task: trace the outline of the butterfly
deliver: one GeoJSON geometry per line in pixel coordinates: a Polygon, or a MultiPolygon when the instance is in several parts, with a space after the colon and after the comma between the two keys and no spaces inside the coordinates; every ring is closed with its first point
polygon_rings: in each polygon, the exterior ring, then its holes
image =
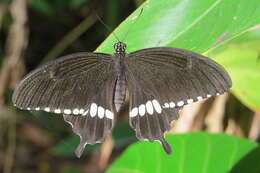
{"type": "Polygon", "coordinates": [[[82,154],[86,144],[93,144],[103,142],[108,134],[110,134],[117,116],[125,101],[126,90],[128,90],[130,103],[129,108],[130,126],[135,129],[138,140],[159,141],[167,153],[171,153],[172,149],[164,137],[164,133],[170,129],[170,125],[172,121],[178,119],[180,110],[186,105],[203,99],[222,94],[227,91],[233,85],[230,77],[223,67],[214,61],[202,55],[186,50],[168,47],[158,47],[143,49],[127,54],[126,51],[126,44],[122,42],[117,42],[114,46],[115,54],[95,53],[86,52],[71,54],[50,62],[36,69],[27,75],[19,84],[15,90],[12,99],[15,106],[21,109],[51,112],[63,115],[65,121],[71,124],[73,131],[80,136],[80,143],[75,152],[79,158],[82,154]]]}

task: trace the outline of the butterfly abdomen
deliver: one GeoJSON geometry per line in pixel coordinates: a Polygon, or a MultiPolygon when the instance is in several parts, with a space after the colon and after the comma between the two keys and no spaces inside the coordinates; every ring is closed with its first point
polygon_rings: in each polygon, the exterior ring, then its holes
{"type": "Polygon", "coordinates": [[[114,96],[114,101],[115,107],[117,112],[119,112],[120,109],[124,103],[126,91],[126,84],[125,77],[124,73],[118,73],[115,87],[114,96]]]}

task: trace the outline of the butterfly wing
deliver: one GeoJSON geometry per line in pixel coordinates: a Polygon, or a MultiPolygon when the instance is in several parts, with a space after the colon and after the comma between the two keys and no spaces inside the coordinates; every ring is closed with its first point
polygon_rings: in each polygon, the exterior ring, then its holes
{"type": "Polygon", "coordinates": [[[86,144],[91,144],[100,143],[104,141],[106,136],[109,134],[113,126],[114,114],[114,108],[112,100],[113,96],[113,90],[115,83],[114,77],[112,75],[108,80],[103,88],[96,94],[95,98],[93,98],[93,102],[88,110],[88,116],[82,116],[68,115],[64,114],[63,117],[65,121],[69,123],[72,127],[73,131],[80,136],[80,143],[75,152],[79,158],[82,154],[86,144]]]}
{"type": "Polygon", "coordinates": [[[171,150],[168,145],[163,136],[165,131],[169,130],[171,121],[177,119],[179,111],[183,106],[212,96],[221,94],[225,92],[231,87],[232,83],[230,78],[226,71],[218,64],[212,60],[201,55],[181,49],[163,47],[153,48],[145,49],[131,53],[125,58],[124,62],[126,70],[126,81],[129,89],[130,97],[130,124],[136,131],[138,139],[151,141],[160,140],[168,154],[171,150]]]}
{"type": "Polygon", "coordinates": [[[14,105],[21,109],[34,110],[41,110],[55,113],[64,114],[64,119],[72,125],[74,132],[80,136],[81,142],[76,152],[79,157],[81,155],[86,144],[93,144],[97,142],[102,142],[107,134],[111,131],[114,117],[112,100],[113,96],[113,86],[114,88],[116,78],[111,55],[98,53],[77,53],[60,58],[34,70],[23,79],[15,90],[12,98],[14,105]]]}

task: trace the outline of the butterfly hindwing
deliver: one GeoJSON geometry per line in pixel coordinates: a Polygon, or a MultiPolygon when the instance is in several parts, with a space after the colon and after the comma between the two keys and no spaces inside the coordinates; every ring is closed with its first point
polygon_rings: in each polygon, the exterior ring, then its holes
{"type": "Polygon", "coordinates": [[[140,140],[159,141],[163,144],[164,148],[167,153],[171,153],[171,149],[167,143],[164,138],[164,132],[170,130],[170,123],[174,120],[178,118],[178,113],[179,109],[176,109],[169,111],[169,109],[164,109],[161,105],[163,104],[159,100],[160,96],[155,94],[149,94],[149,92],[146,92],[144,88],[136,87],[130,84],[129,86],[130,104],[130,124],[136,131],[137,138],[140,140]]]}
{"type": "Polygon", "coordinates": [[[140,50],[130,54],[125,58],[124,63],[126,70],[126,79],[129,90],[131,102],[130,109],[130,120],[133,127],[135,128],[138,138],[151,141],[160,140],[163,138],[163,133],[169,129],[171,121],[177,119],[179,111],[183,106],[212,96],[221,94],[227,91],[232,85],[230,77],[222,67],[212,60],[204,56],[188,51],[174,48],[160,47],[140,50]],[[157,109],[159,110],[149,114],[150,102],[152,102],[153,109],[157,109]]]}

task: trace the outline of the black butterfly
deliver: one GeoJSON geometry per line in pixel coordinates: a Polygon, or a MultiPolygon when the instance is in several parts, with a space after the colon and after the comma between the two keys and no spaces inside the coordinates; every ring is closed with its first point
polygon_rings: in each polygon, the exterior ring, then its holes
{"type": "Polygon", "coordinates": [[[63,114],[65,121],[71,124],[74,132],[80,136],[81,141],[76,151],[76,155],[80,157],[86,144],[93,144],[104,141],[105,137],[111,132],[116,116],[123,104],[125,99],[126,87],[129,91],[130,103],[130,125],[135,129],[138,140],[160,141],[167,153],[171,153],[171,147],[164,138],[164,132],[170,129],[170,123],[178,118],[179,111],[183,106],[206,98],[224,93],[231,87],[232,83],[228,74],[219,64],[208,58],[190,51],[175,48],[163,47],[150,48],[141,50],[128,54],[125,53],[126,46],[123,42],[119,42],[115,44],[115,53],[111,55],[102,53],[78,53],[66,56],[51,62],[33,71],[24,78],[14,92],[13,97],[13,104],[21,109],[34,110],[42,110],[59,114],[63,114]]]}

